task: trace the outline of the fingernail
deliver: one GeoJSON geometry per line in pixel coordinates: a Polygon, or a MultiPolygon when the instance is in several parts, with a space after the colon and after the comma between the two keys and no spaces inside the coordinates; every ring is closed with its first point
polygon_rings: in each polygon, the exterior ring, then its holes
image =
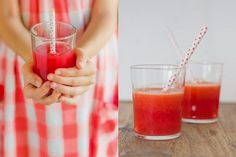
{"type": "Polygon", "coordinates": [[[35,82],[36,87],[40,88],[39,87],[41,86],[41,82],[37,80],[35,82]]]}
{"type": "Polygon", "coordinates": [[[51,88],[53,89],[55,89],[59,86],[55,83],[51,83],[51,88]]]}
{"type": "Polygon", "coordinates": [[[53,78],[52,74],[49,74],[47,77],[48,80],[52,80],[53,78]]]}
{"type": "Polygon", "coordinates": [[[48,82],[46,83],[46,87],[51,88],[51,84],[52,83],[48,82]]]}
{"type": "Polygon", "coordinates": [[[55,74],[60,75],[61,75],[61,71],[60,70],[56,70],[55,74]]]}

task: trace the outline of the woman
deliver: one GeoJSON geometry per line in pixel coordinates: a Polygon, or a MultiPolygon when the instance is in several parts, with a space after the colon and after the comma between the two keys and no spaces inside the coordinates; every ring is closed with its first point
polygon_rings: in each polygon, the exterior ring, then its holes
{"type": "Polygon", "coordinates": [[[0,0],[0,18],[1,22],[0,27],[0,85],[0,121],[1,127],[0,156],[9,157],[25,157],[30,156],[35,157],[40,156],[45,157],[50,156],[61,157],[59,156],[78,157],[95,157],[118,156],[117,147],[117,74],[117,35],[115,31],[117,20],[117,14],[118,0],[27,0],[0,0]],[[32,69],[31,43],[29,30],[34,24],[46,21],[48,14],[53,9],[55,10],[56,20],[72,24],[78,28],[77,45],[75,52],[77,56],[76,66],[68,69],[57,69],[55,74],[48,74],[48,82],[43,82],[41,78],[34,73],[32,69]],[[95,66],[97,70],[95,83],[93,79],[95,72],[95,66]],[[53,90],[52,94],[47,94],[49,90],[53,90]]]}

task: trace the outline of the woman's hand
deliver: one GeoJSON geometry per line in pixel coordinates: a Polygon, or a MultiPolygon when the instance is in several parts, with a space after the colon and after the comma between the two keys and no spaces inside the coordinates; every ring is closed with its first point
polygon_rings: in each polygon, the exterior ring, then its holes
{"type": "Polygon", "coordinates": [[[46,105],[49,105],[53,103],[57,102],[61,94],[56,91],[52,91],[50,87],[50,83],[51,82],[47,81],[43,83],[42,79],[36,74],[33,71],[33,63],[31,62],[26,62],[23,67],[24,85],[24,93],[26,97],[27,98],[29,98],[33,99],[34,102],[46,105]]]}
{"type": "Polygon", "coordinates": [[[89,60],[85,59],[85,57],[82,57],[77,55],[77,66],[75,67],[69,68],[65,68],[57,69],[54,74],[49,74],[47,78],[48,78],[49,81],[52,81],[51,86],[51,88],[60,93],[62,93],[62,95],[59,99],[60,102],[68,104],[76,104],[77,99],[79,95],[81,95],[86,92],[89,88],[94,82],[94,76],[96,72],[96,69],[94,64],[89,60]]]}

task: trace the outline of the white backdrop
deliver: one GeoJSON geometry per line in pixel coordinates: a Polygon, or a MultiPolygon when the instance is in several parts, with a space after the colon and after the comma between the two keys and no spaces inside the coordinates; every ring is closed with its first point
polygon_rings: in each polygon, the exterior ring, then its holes
{"type": "Polygon", "coordinates": [[[236,19],[236,0],[120,0],[120,29],[119,52],[119,94],[120,100],[131,100],[131,90],[130,71],[129,66],[133,64],[148,63],[175,63],[179,58],[175,50],[169,41],[166,29],[166,25],[171,29],[182,51],[184,51],[191,45],[194,38],[199,31],[201,26],[207,25],[209,28],[208,32],[196,52],[192,57],[193,60],[204,60],[222,62],[224,63],[224,68],[222,90],[221,101],[228,102],[236,101],[236,19]]]}

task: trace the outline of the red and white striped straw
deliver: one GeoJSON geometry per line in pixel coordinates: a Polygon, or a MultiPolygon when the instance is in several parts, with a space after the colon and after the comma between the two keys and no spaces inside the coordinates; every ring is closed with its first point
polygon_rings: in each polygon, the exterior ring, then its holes
{"type": "Polygon", "coordinates": [[[49,27],[50,31],[49,29],[50,33],[50,53],[54,54],[56,53],[55,46],[55,40],[56,34],[55,36],[56,32],[55,34],[56,27],[55,29],[56,25],[55,27],[56,23],[55,25],[55,13],[53,9],[49,14],[49,27]]]}
{"type": "Polygon", "coordinates": [[[171,88],[171,87],[175,82],[181,70],[181,68],[183,68],[188,62],[190,58],[195,51],[198,46],[206,33],[208,29],[206,26],[204,27],[202,27],[200,32],[195,39],[191,47],[191,48],[188,49],[184,56],[181,60],[182,61],[178,64],[177,68],[178,66],[178,68],[170,78],[167,85],[163,89],[163,91],[166,91],[171,88]]]}

